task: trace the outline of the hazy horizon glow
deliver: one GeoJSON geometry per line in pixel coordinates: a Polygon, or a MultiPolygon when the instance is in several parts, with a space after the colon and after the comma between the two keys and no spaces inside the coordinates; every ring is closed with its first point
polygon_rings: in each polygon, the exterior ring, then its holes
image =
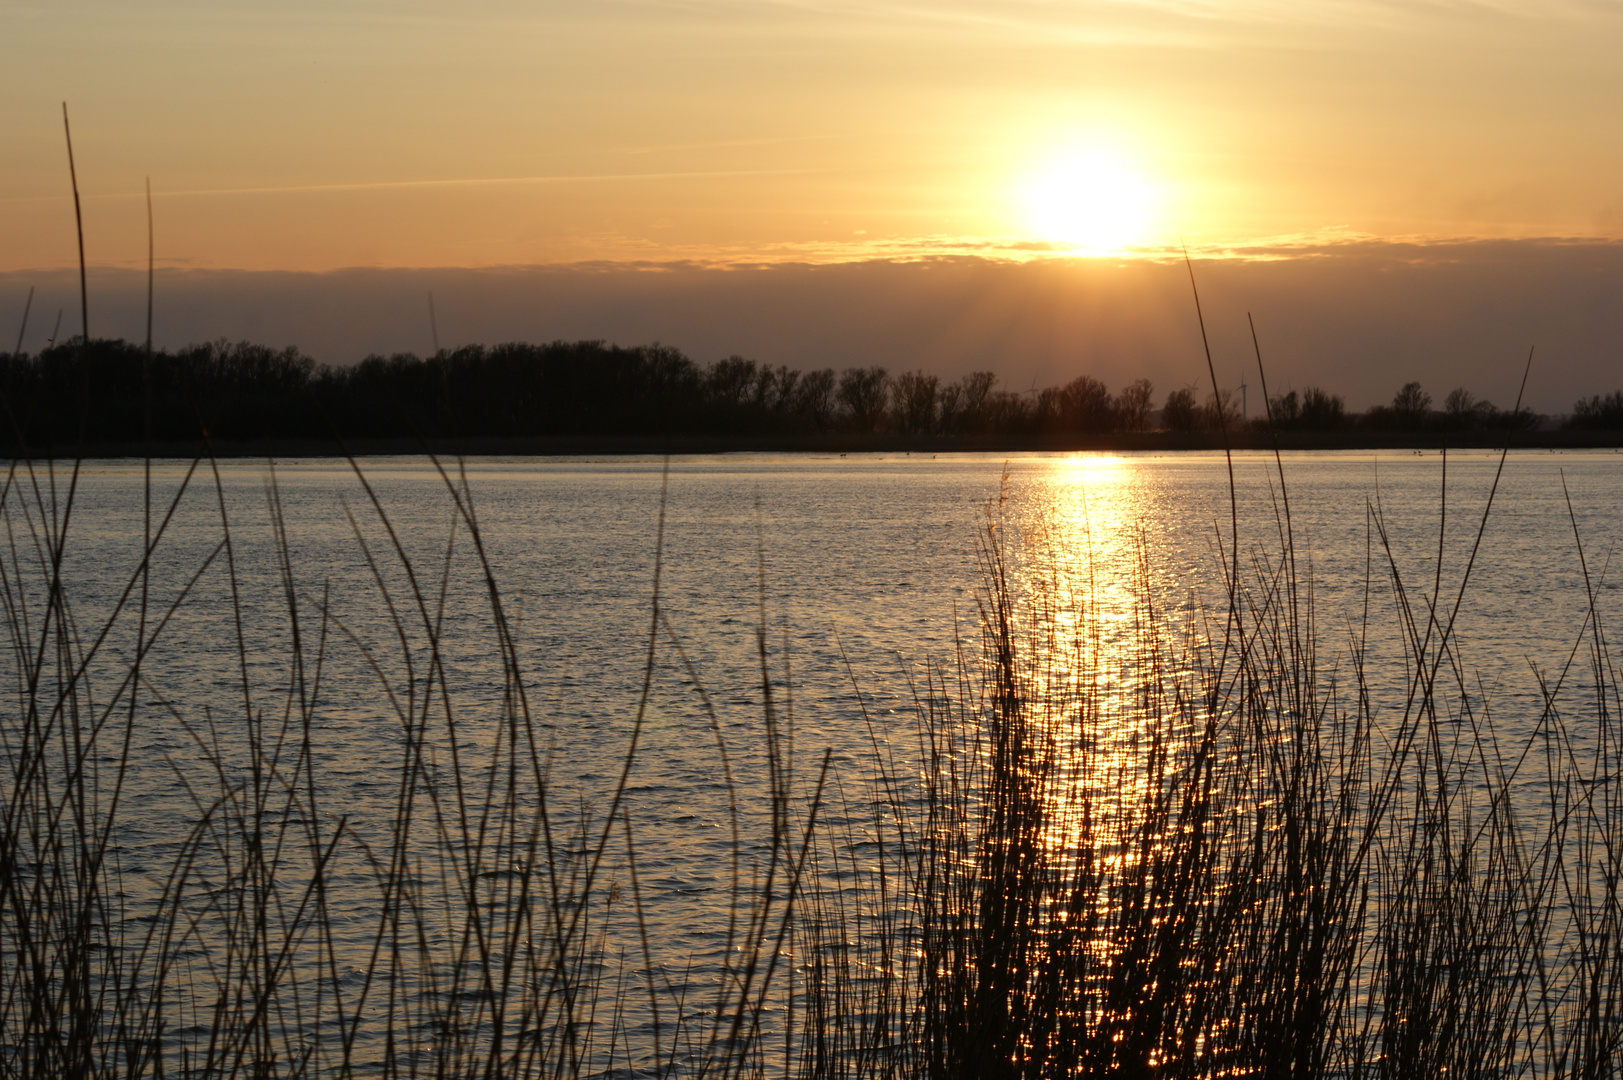
{"type": "Polygon", "coordinates": [[[922,0],[908,5],[791,0],[563,0],[543,6],[486,0],[447,9],[422,3],[166,0],[138,7],[105,0],[8,4],[0,16],[11,59],[0,74],[0,270],[61,268],[76,258],[58,103],[71,105],[91,263],[132,268],[146,261],[143,178],[152,177],[160,264],[173,267],[295,270],[689,260],[715,265],[964,254],[1013,259],[1095,253],[1166,255],[1183,243],[1208,255],[1296,239],[1623,238],[1623,64],[1623,11],[1598,0],[1387,3],[922,0]],[[1067,209],[1051,191],[1068,160],[1102,162],[1114,177],[1067,209]]]}

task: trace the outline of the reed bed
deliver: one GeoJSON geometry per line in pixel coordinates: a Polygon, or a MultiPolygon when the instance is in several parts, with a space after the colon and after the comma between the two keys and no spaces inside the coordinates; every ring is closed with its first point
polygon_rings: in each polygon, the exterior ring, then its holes
{"type": "Polygon", "coordinates": [[[805,948],[817,957],[804,1036],[806,1075],[999,1076],[1583,1077],[1615,1075],[1623,1021],[1620,996],[1616,679],[1593,594],[1565,667],[1542,677],[1543,708],[1523,740],[1507,744],[1453,634],[1470,569],[1454,594],[1414,591],[1391,552],[1383,520],[1372,508],[1364,622],[1327,662],[1309,577],[1297,562],[1281,472],[1274,543],[1222,551],[1224,598],[1183,618],[1161,609],[1154,551],[1140,549],[1130,631],[1106,634],[1092,574],[1037,529],[1018,539],[996,513],[984,529],[981,648],[921,675],[916,748],[900,756],[876,735],[877,776],[867,797],[869,858],[828,850],[859,882],[806,917],[805,948]],[[1397,702],[1373,689],[1367,639],[1373,619],[1390,619],[1403,635],[1406,683],[1397,702]]]}
{"type": "Polygon", "coordinates": [[[1221,594],[1198,601],[1168,591],[1176,572],[1140,545],[1127,621],[1102,619],[1098,571],[1041,527],[1018,529],[996,502],[984,520],[981,606],[957,653],[913,667],[910,718],[868,721],[869,761],[840,776],[825,751],[797,760],[788,677],[757,627],[759,777],[745,769],[662,607],[657,563],[650,589],[644,674],[618,762],[595,803],[564,789],[465,473],[440,468],[454,529],[441,561],[414,560],[362,469],[351,526],[370,575],[380,633],[351,624],[330,595],[302,580],[274,481],[267,486],[280,651],[267,663],[245,615],[244,567],[218,474],[205,454],[186,478],[217,493],[218,530],[208,554],[176,583],[152,574],[178,503],[147,505],[144,547],[110,613],[84,620],[67,567],[78,470],[17,461],[0,492],[7,701],[0,732],[0,1077],[575,1077],[579,1076],[876,1077],[1584,1077],[1613,1075],[1623,1028],[1623,758],[1612,657],[1593,594],[1565,665],[1544,674],[1542,712],[1504,735],[1454,635],[1460,595],[1408,582],[1372,509],[1364,623],[1331,642],[1317,621],[1310,565],[1296,549],[1282,469],[1273,531],[1220,544],[1221,594]],[[649,698],[669,664],[687,671],[711,720],[731,851],[703,953],[677,959],[650,934],[651,885],[639,875],[635,784],[649,698]],[[395,759],[371,764],[393,807],[385,820],[364,820],[323,785],[323,725],[338,651],[362,658],[372,712],[393,724],[395,759]],[[158,717],[190,742],[171,764],[183,830],[136,849],[146,811],[129,790],[142,734],[158,717]],[[157,651],[192,631],[205,592],[237,660],[204,708],[166,682],[157,651]],[[1367,627],[1396,626],[1404,643],[1401,701],[1376,690],[1367,627]],[[456,551],[468,553],[483,606],[477,625],[446,618],[456,551]],[[494,658],[473,690],[453,657],[472,647],[494,658]]]}
{"type": "MultiPolygon", "coordinates": [[[[359,468],[374,529],[351,517],[386,633],[371,637],[345,622],[324,592],[299,582],[274,482],[267,488],[281,606],[274,671],[258,671],[266,611],[245,627],[242,566],[218,473],[199,460],[169,506],[152,507],[145,553],[102,623],[83,625],[64,566],[78,476],[17,464],[0,496],[7,538],[3,589],[12,695],[0,736],[4,801],[0,814],[0,1074],[8,1077],[175,1076],[552,1076],[761,1072],[761,1015],[784,954],[785,923],[804,870],[802,831],[816,821],[816,790],[791,822],[789,797],[775,788],[776,826],[739,853],[712,962],[684,975],[652,963],[626,797],[644,714],[640,705],[601,806],[554,795],[551,749],[530,705],[508,614],[486,555],[465,476],[442,475],[464,546],[470,545],[487,601],[480,642],[496,659],[483,668],[495,683],[471,700],[450,664],[445,622],[452,558],[426,570],[414,564],[359,468]],[[321,712],[333,706],[328,663],[346,645],[370,672],[374,719],[394,723],[396,760],[373,763],[393,807],[384,821],[359,822],[320,776],[321,712]],[[192,712],[157,676],[150,655],[199,616],[187,604],[211,574],[224,612],[208,629],[235,635],[236,671],[209,673],[224,690],[192,712]],[[200,474],[219,491],[217,544],[188,580],[166,592],[151,573],[175,508],[200,474]],[[184,831],[167,839],[142,836],[144,809],[130,806],[134,746],[161,720],[190,742],[168,761],[184,831]]],[[[648,678],[661,615],[655,573],[648,678]]],[[[763,719],[769,740],[777,726],[771,708],[763,719]]]]}

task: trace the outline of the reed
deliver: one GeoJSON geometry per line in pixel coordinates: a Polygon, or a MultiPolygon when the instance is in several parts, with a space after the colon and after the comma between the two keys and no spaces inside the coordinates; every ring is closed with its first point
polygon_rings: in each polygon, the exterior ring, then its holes
{"type": "Polygon", "coordinates": [[[983,530],[981,643],[951,669],[926,669],[916,695],[917,743],[906,755],[879,734],[863,844],[843,843],[852,884],[808,912],[801,940],[816,973],[803,1038],[806,1076],[1612,1076],[1623,1031],[1619,1002],[1616,682],[1593,592],[1566,665],[1542,678],[1543,709],[1509,741],[1461,654],[1454,627],[1477,547],[1451,596],[1438,573],[1419,594],[1394,556],[1383,517],[1372,507],[1364,621],[1330,663],[1324,660],[1310,577],[1299,570],[1282,499],[1273,544],[1222,552],[1224,603],[1180,619],[1160,607],[1154,552],[1140,550],[1131,632],[1107,638],[1091,570],[1039,528],[1019,537],[995,505],[983,530]],[[1370,670],[1368,627],[1384,617],[1402,628],[1406,682],[1396,702],[1381,689],[1393,672],[1370,670]]]}
{"type": "Polygon", "coordinates": [[[413,557],[383,498],[352,458],[359,499],[348,523],[371,584],[367,618],[302,576],[274,473],[265,490],[271,544],[243,546],[219,472],[205,451],[166,503],[146,508],[146,539],[117,596],[89,616],[70,572],[79,468],[18,459],[0,487],[0,586],[9,690],[0,743],[0,1077],[424,1076],[1179,1077],[1611,1076],[1623,1034],[1623,745],[1616,726],[1617,681],[1581,534],[1572,529],[1590,600],[1564,665],[1543,673],[1541,714],[1499,725],[1454,630],[1476,551],[1456,587],[1410,579],[1372,506],[1363,621],[1332,647],[1317,619],[1311,567],[1293,539],[1283,467],[1271,530],[1218,532],[1219,599],[1188,598],[1147,542],[1137,551],[1126,621],[1107,617],[1103,567],[1000,499],[983,520],[981,604],[956,653],[909,668],[911,717],[867,716],[868,761],[840,775],[827,752],[796,759],[792,683],[769,643],[764,607],[755,636],[760,701],[747,769],[661,601],[662,541],[656,542],[641,686],[596,802],[565,785],[466,473],[437,463],[452,527],[438,557],[413,557]],[[672,901],[640,873],[636,783],[649,705],[671,664],[687,674],[707,718],[723,782],[724,899],[705,908],[710,945],[686,959],[651,937],[649,906],[672,901]],[[337,802],[326,779],[341,655],[368,674],[368,721],[391,724],[394,760],[370,763],[391,809],[380,817],[337,802]],[[158,658],[194,633],[224,634],[234,663],[201,697],[158,658]],[[174,733],[168,813],[184,830],[151,837],[151,792],[133,781],[156,725],[174,733]],[[190,489],[209,496],[215,520],[202,557],[177,577],[163,555],[190,489]],[[1401,630],[1402,663],[1375,658],[1368,628],[1380,620],[1401,630]],[[459,588],[481,595],[478,620],[450,615],[459,588]]]}
{"type": "MultiPolygon", "coordinates": [[[[218,471],[206,456],[193,463],[168,507],[158,507],[141,561],[100,623],[85,625],[65,565],[79,472],[18,461],[0,494],[9,545],[3,565],[11,702],[0,736],[4,798],[0,816],[0,1076],[581,1076],[630,1067],[652,1073],[759,1071],[763,1013],[774,997],[818,805],[819,775],[806,799],[790,798],[800,780],[777,750],[771,835],[740,839],[716,963],[681,978],[660,970],[650,954],[626,798],[644,715],[639,707],[602,806],[560,802],[502,595],[487,559],[466,476],[441,472],[456,524],[438,568],[415,564],[364,472],[355,468],[371,527],[352,512],[353,537],[371,576],[381,635],[348,623],[326,590],[309,590],[299,577],[274,477],[267,488],[282,648],[268,680],[259,670],[268,619],[260,597],[245,598],[244,567],[218,471]],[[364,821],[330,800],[323,714],[333,708],[329,666],[346,646],[372,675],[373,721],[393,721],[397,760],[372,764],[392,789],[387,819],[364,821]],[[201,710],[187,707],[185,687],[164,686],[152,654],[173,637],[199,631],[196,593],[222,606],[206,632],[228,633],[237,667],[201,710]],[[446,608],[457,542],[468,548],[486,603],[480,647],[494,650],[494,686],[467,695],[447,657],[446,608]],[[132,849],[152,811],[129,805],[138,749],[159,719],[188,741],[168,758],[183,835],[132,849]],[[168,596],[151,569],[188,487],[211,483],[219,520],[211,552],[168,596]]],[[[646,707],[660,622],[657,569],[643,703],[646,707]]],[[[769,706],[765,734],[777,739],[780,721],[769,706]]]]}

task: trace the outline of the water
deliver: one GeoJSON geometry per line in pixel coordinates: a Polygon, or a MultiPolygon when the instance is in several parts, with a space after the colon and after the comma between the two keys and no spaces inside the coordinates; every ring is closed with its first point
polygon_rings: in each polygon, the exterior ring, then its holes
{"type": "MultiPolygon", "coordinates": [[[[310,988],[279,1030],[329,1068],[342,1042],[313,1014],[378,966],[381,867],[398,841],[400,766],[422,748],[424,785],[410,830],[428,861],[401,870],[429,898],[437,874],[488,883],[522,880],[539,843],[522,832],[546,784],[560,861],[581,874],[601,841],[605,858],[591,892],[610,953],[633,959],[589,970],[610,985],[641,985],[641,943],[628,920],[633,887],[621,829],[603,827],[634,725],[640,734],[622,805],[636,842],[637,888],[658,980],[708,993],[721,977],[735,858],[722,756],[737,783],[745,878],[772,865],[766,692],[772,694],[788,793],[804,813],[826,748],[838,782],[824,787],[824,821],[859,832],[873,739],[909,745],[920,680],[979,650],[986,527],[996,521],[1019,577],[1061,574],[1107,643],[1126,639],[1135,609],[1149,598],[1173,625],[1226,602],[1222,563],[1234,552],[1228,467],[1222,455],[988,457],[743,455],[658,461],[477,460],[446,477],[425,461],[380,458],[363,464],[370,493],[344,461],[220,463],[218,474],[165,461],[151,472],[155,528],[179,491],[148,579],[148,628],[170,614],[145,657],[127,756],[120,750],[135,643],[145,475],[139,463],[90,462],[79,472],[63,547],[63,582],[86,672],[80,711],[105,724],[94,767],[105,807],[118,760],[127,761],[114,831],[120,923],[132,934],[175,889],[172,869],[211,845],[227,844],[242,868],[259,858],[258,837],[284,836],[276,917],[295,926],[312,901],[310,869],[341,822],[356,843],[333,846],[325,919],[330,989],[310,988]],[[483,818],[458,818],[457,806],[496,806],[482,863],[458,866],[483,818]],[[249,804],[276,807],[233,840],[208,839],[249,804]],[[503,716],[528,715],[534,746],[504,743],[503,716]],[[505,658],[484,567],[489,566],[511,638],[505,658]],[[482,552],[454,511],[453,492],[473,509],[482,552]],[[455,788],[454,753],[469,784],[455,788]],[[295,633],[306,662],[292,665],[295,633]]],[[[1517,452],[1449,454],[1287,454],[1281,479],[1272,455],[1240,454],[1233,461],[1240,558],[1247,568],[1278,560],[1288,511],[1300,579],[1312,583],[1325,669],[1349,665],[1349,641],[1361,640],[1377,709],[1401,716],[1412,661],[1391,598],[1400,579],[1415,611],[1431,602],[1454,629],[1470,694],[1490,703],[1507,746],[1527,742],[1541,714],[1540,681],[1557,678],[1586,631],[1591,590],[1603,622],[1616,612],[1609,557],[1622,529],[1623,455],[1517,452]]],[[[51,514],[66,518],[68,475],[13,476],[7,573],[13,641],[30,655],[43,636],[51,514]]],[[[449,994],[483,992],[402,969],[376,983],[353,1029],[353,1059],[386,1070],[388,1009],[416,1018],[449,994]]],[[[198,964],[249,904],[252,888],[199,855],[184,899],[198,964]]],[[[207,1042],[214,990],[252,975],[186,970],[160,1041],[171,1058],[207,1042]]],[[[447,957],[462,947],[455,914],[423,910],[404,920],[447,957]]],[[[623,993],[635,1041],[654,1034],[640,996],[623,993]]],[[[532,948],[537,925],[504,925],[497,937],[532,948]]],[[[1563,698],[1582,716],[1589,684],[1570,677],[1563,698]]],[[[587,1056],[606,1069],[617,1052],[598,1043],[587,1056]]],[[[134,938],[118,946],[137,969],[134,938]]],[[[413,1068],[438,1061],[420,1046],[413,1068]]]]}

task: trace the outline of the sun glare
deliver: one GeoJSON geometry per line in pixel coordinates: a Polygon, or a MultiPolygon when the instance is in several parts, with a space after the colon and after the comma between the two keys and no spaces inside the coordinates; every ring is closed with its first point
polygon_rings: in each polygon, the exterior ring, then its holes
{"type": "Polygon", "coordinates": [[[1029,229],[1040,238],[1091,254],[1111,254],[1146,241],[1151,219],[1154,188],[1142,175],[1114,156],[1097,152],[1082,152],[1063,157],[1028,178],[1020,190],[1029,229]]]}

